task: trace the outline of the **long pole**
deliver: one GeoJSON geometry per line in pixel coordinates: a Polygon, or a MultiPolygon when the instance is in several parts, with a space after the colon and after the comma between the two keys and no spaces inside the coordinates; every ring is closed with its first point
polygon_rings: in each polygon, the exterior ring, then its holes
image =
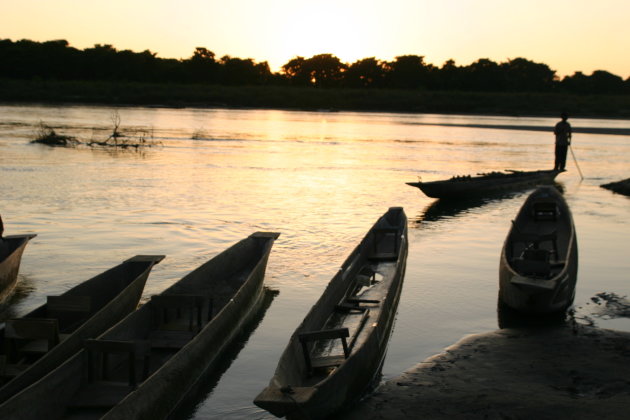
{"type": "Polygon", "coordinates": [[[575,155],[571,146],[570,144],[569,147],[570,150],[575,163],[581,178],[582,181],[584,178],[579,166],[575,155]]]}

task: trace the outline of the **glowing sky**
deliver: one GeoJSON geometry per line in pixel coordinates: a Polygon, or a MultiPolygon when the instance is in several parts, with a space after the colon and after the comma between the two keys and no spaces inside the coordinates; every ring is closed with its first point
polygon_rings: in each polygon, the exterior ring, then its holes
{"type": "Polygon", "coordinates": [[[126,0],[0,0],[0,39],[44,41],[63,38],[79,50],[97,44],[110,44],[120,50],[129,49],[138,52],[148,49],[164,58],[189,58],[196,47],[206,47],[220,57],[224,55],[269,62],[273,72],[296,55],[307,57],[322,53],[332,53],[347,63],[368,57],[391,61],[397,55],[413,54],[425,56],[425,62],[440,66],[451,57],[459,65],[467,65],[480,58],[488,58],[497,62],[519,57],[546,64],[563,76],[579,71],[589,74],[594,70],[605,70],[625,78],[630,77],[630,0],[386,0],[126,0]]]}

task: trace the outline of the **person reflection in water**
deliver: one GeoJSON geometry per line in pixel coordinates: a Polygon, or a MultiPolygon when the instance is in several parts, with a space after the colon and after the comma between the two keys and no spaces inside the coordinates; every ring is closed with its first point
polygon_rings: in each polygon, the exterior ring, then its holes
{"type": "Polygon", "coordinates": [[[555,159],[554,170],[565,171],[567,150],[571,142],[572,133],[571,132],[571,125],[567,122],[568,116],[564,111],[561,115],[561,121],[556,124],[554,129],[555,139],[555,159]]]}

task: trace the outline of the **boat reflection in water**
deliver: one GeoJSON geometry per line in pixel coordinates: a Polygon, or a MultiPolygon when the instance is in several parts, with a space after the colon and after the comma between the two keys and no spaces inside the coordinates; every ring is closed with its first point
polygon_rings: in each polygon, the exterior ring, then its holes
{"type": "MultiPolygon", "coordinates": [[[[482,207],[489,204],[513,198],[528,192],[526,191],[503,191],[499,192],[491,193],[483,197],[473,197],[475,198],[464,197],[458,200],[446,200],[438,199],[434,201],[422,210],[416,218],[411,220],[416,223],[431,222],[436,222],[441,220],[454,218],[462,214],[468,213],[472,210],[482,207]]],[[[552,185],[562,193],[566,187],[561,183],[556,182],[552,185]]]]}
{"type": "Polygon", "coordinates": [[[173,412],[170,417],[182,419],[193,418],[197,412],[203,418],[204,405],[199,402],[206,400],[212,393],[224,374],[227,372],[247,344],[250,338],[260,325],[273,301],[280,291],[264,287],[261,305],[252,319],[244,326],[239,335],[230,346],[214,368],[204,374],[204,378],[199,381],[187,394],[185,398],[173,412]]]}
{"type": "Polygon", "coordinates": [[[570,326],[575,324],[574,311],[572,308],[566,311],[550,313],[526,313],[515,310],[502,303],[500,297],[497,301],[497,311],[498,325],[500,329],[517,328],[538,328],[567,325],[570,326]]]}

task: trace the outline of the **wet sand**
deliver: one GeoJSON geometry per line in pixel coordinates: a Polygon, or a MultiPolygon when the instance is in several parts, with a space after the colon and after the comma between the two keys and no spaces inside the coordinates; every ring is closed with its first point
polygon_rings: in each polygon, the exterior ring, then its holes
{"type": "Polygon", "coordinates": [[[542,328],[506,329],[465,337],[442,353],[428,359],[401,375],[380,386],[375,392],[357,405],[344,419],[362,420],[375,419],[614,419],[630,418],[630,333],[602,329],[579,325],[542,328]]]}

